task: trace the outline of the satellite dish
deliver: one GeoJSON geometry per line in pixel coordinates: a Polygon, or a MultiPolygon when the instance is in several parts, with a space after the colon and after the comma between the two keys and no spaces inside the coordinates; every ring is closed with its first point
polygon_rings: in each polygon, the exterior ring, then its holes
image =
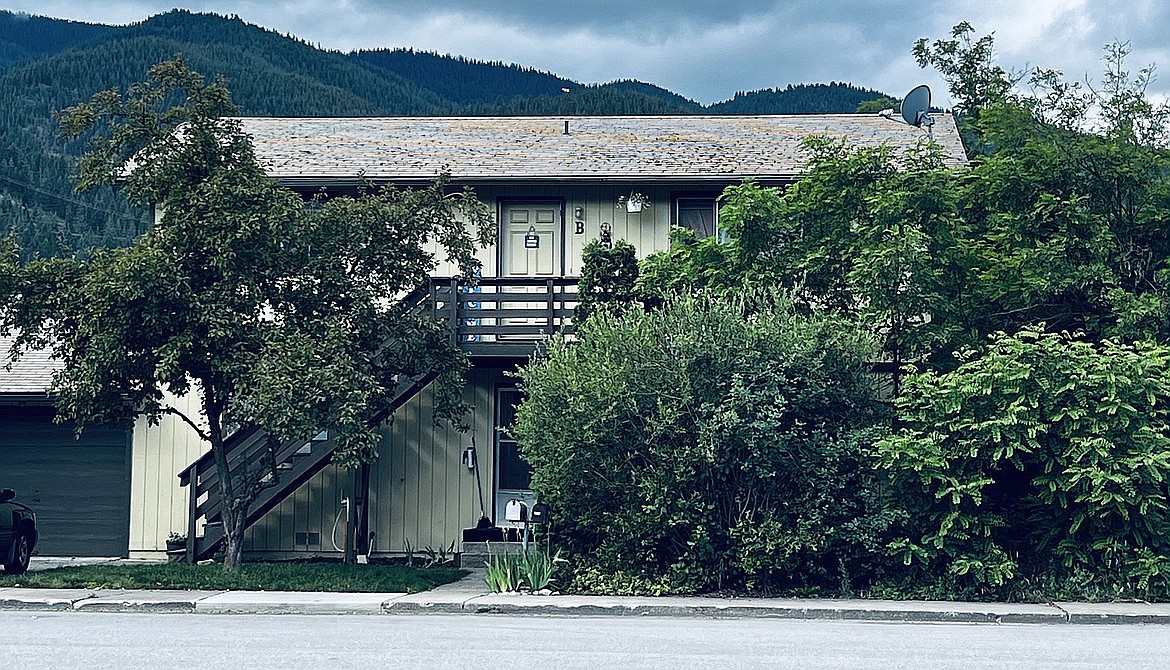
{"type": "Polygon", "coordinates": [[[916,87],[909,92],[903,100],[901,108],[902,117],[908,124],[918,127],[925,125],[929,128],[933,123],[933,119],[929,116],[931,97],[929,86],[924,84],[916,87]]]}

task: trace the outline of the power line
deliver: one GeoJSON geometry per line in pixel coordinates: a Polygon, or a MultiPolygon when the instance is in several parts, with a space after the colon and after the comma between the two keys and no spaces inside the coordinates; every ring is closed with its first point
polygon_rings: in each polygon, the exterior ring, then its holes
{"type": "Polygon", "coordinates": [[[142,220],[128,217],[125,213],[113,211],[96,205],[64,196],[58,193],[47,190],[27,182],[8,176],[0,175],[0,179],[20,186],[35,192],[94,211],[105,213],[122,221],[137,224],[142,223],[142,220]]]}

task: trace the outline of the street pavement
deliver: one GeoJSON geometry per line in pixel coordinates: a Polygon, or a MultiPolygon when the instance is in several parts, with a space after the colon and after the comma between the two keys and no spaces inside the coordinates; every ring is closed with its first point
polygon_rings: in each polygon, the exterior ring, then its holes
{"type": "MultiPolygon", "coordinates": [[[[0,610],[233,614],[364,614],[415,615],[438,614],[633,617],[684,617],[718,619],[768,618],[774,619],[903,622],[1051,624],[1170,624],[1170,603],[1074,603],[1058,602],[1042,604],[824,599],[681,597],[627,597],[491,593],[485,586],[483,569],[474,569],[462,580],[420,593],[353,593],[204,591],[0,588],[0,610]]],[[[43,559],[34,562],[33,570],[113,560],[43,559]]]]}

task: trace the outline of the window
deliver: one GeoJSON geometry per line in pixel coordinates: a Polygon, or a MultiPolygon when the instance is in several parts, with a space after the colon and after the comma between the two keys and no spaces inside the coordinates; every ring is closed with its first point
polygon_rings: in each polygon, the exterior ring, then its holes
{"type": "Polygon", "coordinates": [[[514,424],[516,409],[522,398],[521,391],[514,389],[499,389],[497,399],[497,489],[505,491],[525,491],[531,489],[531,466],[521,457],[519,443],[502,429],[514,424]]]}
{"type": "Polygon", "coordinates": [[[716,196],[686,196],[675,198],[675,225],[692,230],[696,239],[702,239],[716,235],[718,231],[718,210],[716,196]]]}

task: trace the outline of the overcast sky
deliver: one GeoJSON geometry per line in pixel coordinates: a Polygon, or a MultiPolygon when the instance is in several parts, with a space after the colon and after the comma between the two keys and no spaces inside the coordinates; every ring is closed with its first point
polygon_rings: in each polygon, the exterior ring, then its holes
{"type": "MultiPolygon", "coordinates": [[[[238,1],[202,0],[183,3],[186,9],[238,15],[245,20],[337,50],[405,47],[517,63],[590,84],[632,78],[653,83],[704,103],[725,100],[742,91],[804,83],[843,81],[900,96],[919,83],[931,84],[937,105],[949,106],[951,100],[937,75],[918,69],[909,51],[918,37],[941,38],[960,20],[970,20],[980,35],[994,31],[1000,63],[1013,70],[1041,66],[1063,70],[1070,79],[1100,78],[1102,47],[1116,40],[1131,42],[1130,70],[1154,64],[1164,69],[1152,88],[1162,98],[1170,89],[1170,3],[1163,0],[880,0],[849,2],[837,0],[569,0],[304,0],[238,1]]],[[[120,24],[138,21],[176,6],[176,0],[0,0],[0,8],[76,20],[120,24]]]]}

